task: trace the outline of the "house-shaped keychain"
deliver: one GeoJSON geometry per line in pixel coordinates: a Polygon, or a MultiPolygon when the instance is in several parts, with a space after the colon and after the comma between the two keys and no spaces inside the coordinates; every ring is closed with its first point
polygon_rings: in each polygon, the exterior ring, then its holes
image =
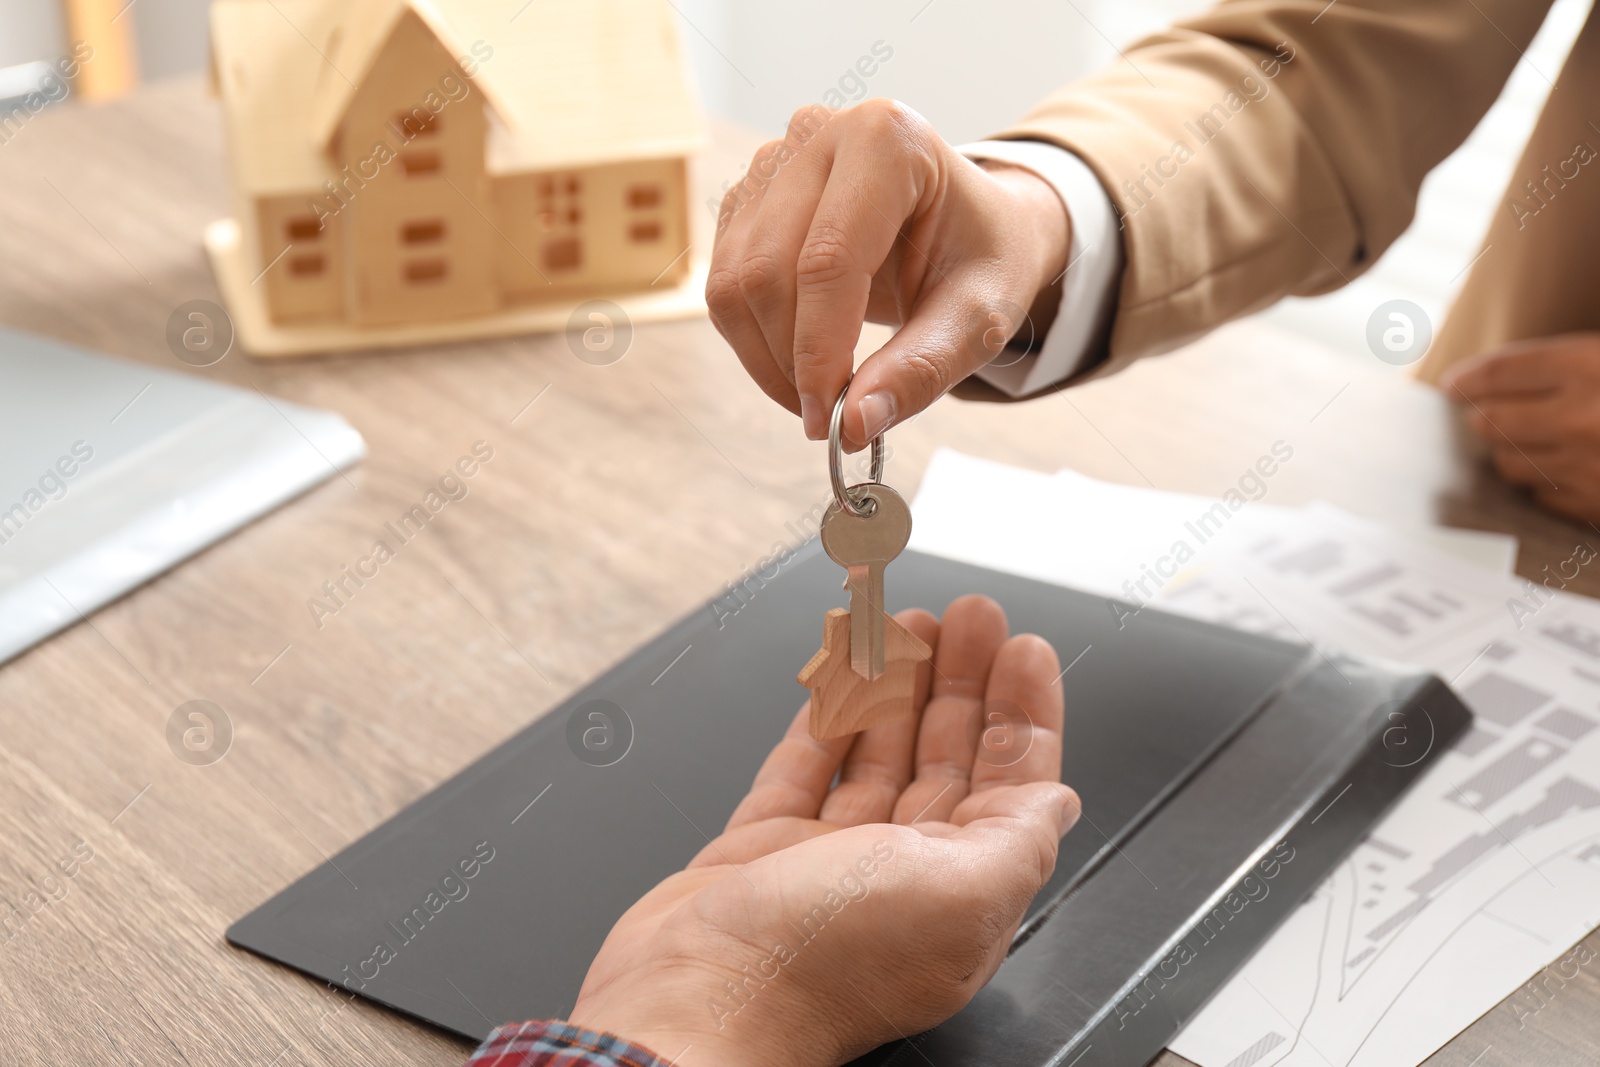
{"type": "Polygon", "coordinates": [[[853,671],[850,661],[850,612],[837,607],[825,613],[823,645],[800,671],[796,681],[812,691],[809,730],[815,740],[825,740],[853,733],[913,713],[918,667],[931,659],[931,648],[891,616],[885,615],[885,674],[871,681],[853,671]]]}

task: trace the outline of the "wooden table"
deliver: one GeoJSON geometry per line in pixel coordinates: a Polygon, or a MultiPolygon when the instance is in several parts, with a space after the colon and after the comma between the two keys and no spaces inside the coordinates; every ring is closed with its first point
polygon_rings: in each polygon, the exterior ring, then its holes
{"type": "MultiPolygon", "coordinates": [[[[17,901],[31,884],[58,894],[0,944],[0,1060],[11,1063],[457,1064],[464,1044],[225,945],[225,925],[501,740],[762,559],[827,492],[823,452],[753,386],[707,321],[640,327],[624,360],[601,368],[578,361],[560,336],[301,362],[258,364],[235,354],[199,374],[342,412],[370,442],[368,460],[0,669],[0,895],[17,901]],[[335,616],[317,625],[306,603],[479,439],[495,451],[469,489],[335,616]],[[175,760],[163,733],[174,707],[196,697],[221,704],[237,732],[226,758],[201,768],[175,760]],[[94,856],[45,884],[76,845],[94,856]]],[[[1466,457],[1441,398],[1378,365],[1334,357],[1259,324],[1243,324],[1110,380],[1022,406],[943,403],[892,434],[891,481],[909,495],[938,444],[1046,471],[1069,465],[1100,478],[1217,495],[1281,437],[1296,453],[1270,485],[1275,504],[1322,499],[1392,522],[1438,522],[1517,534],[1523,575],[1566,558],[1584,531],[1532,509],[1466,457]]],[[[0,321],[153,365],[184,370],[163,342],[168,313],[185,300],[218,296],[198,240],[203,225],[226,212],[219,115],[197,84],[148,88],[113,106],[56,108],[33,119],[0,153],[0,321]]],[[[1522,1029],[1504,1003],[1429,1062],[1465,1065],[1594,1063],[1600,983],[1591,968],[1522,1029]]],[[[756,139],[721,129],[696,203],[737,173],[756,139]]],[[[1600,592],[1593,568],[1582,591],[1600,592]]]]}

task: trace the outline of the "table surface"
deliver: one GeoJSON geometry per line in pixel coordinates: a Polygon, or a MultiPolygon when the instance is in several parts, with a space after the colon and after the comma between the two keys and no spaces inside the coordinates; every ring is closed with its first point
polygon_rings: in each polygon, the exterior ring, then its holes
{"type": "MultiPolygon", "coordinates": [[[[293,362],[254,362],[236,353],[198,374],[343,413],[370,444],[368,460],[0,668],[0,895],[17,899],[84,843],[94,852],[0,950],[0,1043],[12,1063],[457,1064],[468,1049],[461,1042],[224,944],[227,924],[494,745],[759,562],[828,491],[823,450],[757,390],[704,319],[638,327],[627,357],[603,368],[578,361],[561,335],[293,362]],[[495,454],[458,501],[320,628],[306,603],[479,439],[495,454]],[[235,724],[233,746],[217,764],[195,768],[175,759],[164,738],[169,713],[195,697],[216,701],[235,724]]],[[[1332,355],[1262,324],[1247,322],[1105,381],[1020,406],[944,402],[893,433],[889,480],[909,496],[938,445],[1041,470],[1069,466],[1103,479],[1216,496],[1280,438],[1296,450],[1270,488],[1275,504],[1323,498],[1374,519],[1505,531],[1522,539],[1518,570],[1528,577],[1569,555],[1579,528],[1538,511],[1487,473],[1440,397],[1384,366],[1332,355]]],[[[0,322],[153,365],[183,370],[163,340],[168,315],[184,300],[219,297],[199,242],[203,225],[228,211],[218,110],[197,83],[148,87],[111,106],[60,106],[36,117],[0,150],[0,322]]],[[[1428,1062],[1447,1065],[1574,1064],[1599,1061],[1600,980],[1590,968],[1524,1026],[1503,1002],[1428,1062]]],[[[722,127],[697,170],[698,206],[737,173],[758,139],[722,127]]],[[[1586,571],[1578,591],[1600,594],[1600,580],[1586,571]]],[[[700,248],[710,228],[697,207],[700,248]]]]}

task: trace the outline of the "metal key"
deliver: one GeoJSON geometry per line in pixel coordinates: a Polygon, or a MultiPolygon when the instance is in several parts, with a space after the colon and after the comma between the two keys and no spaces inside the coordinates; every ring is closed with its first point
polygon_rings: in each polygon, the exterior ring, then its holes
{"type": "Polygon", "coordinates": [[[884,569],[907,545],[912,527],[910,510],[901,496],[890,487],[877,483],[866,483],[850,488],[850,495],[867,514],[862,517],[831,503],[820,524],[820,539],[826,553],[849,572],[844,586],[850,593],[850,664],[853,671],[870,682],[885,673],[884,569]]]}

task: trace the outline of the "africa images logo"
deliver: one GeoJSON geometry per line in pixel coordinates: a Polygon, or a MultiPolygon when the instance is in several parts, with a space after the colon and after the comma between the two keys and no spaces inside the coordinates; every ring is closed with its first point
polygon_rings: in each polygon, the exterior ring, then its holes
{"type": "Polygon", "coordinates": [[[404,913],[382,924],[383,936],[374,943],[371,953],[353,966],[346,964],[342,969],[346,975],[342,983],[347,989],[358,990],[379,977],[382,968],[396,959],[405,946],[414,941],[453,904],[458,904],[468,898],[471,890],[470,884],[496,856],[496,851],[488,840],[477,842],[472,851],[447,868],[434,885],[429,887],[419,902],[404,913]]]}

